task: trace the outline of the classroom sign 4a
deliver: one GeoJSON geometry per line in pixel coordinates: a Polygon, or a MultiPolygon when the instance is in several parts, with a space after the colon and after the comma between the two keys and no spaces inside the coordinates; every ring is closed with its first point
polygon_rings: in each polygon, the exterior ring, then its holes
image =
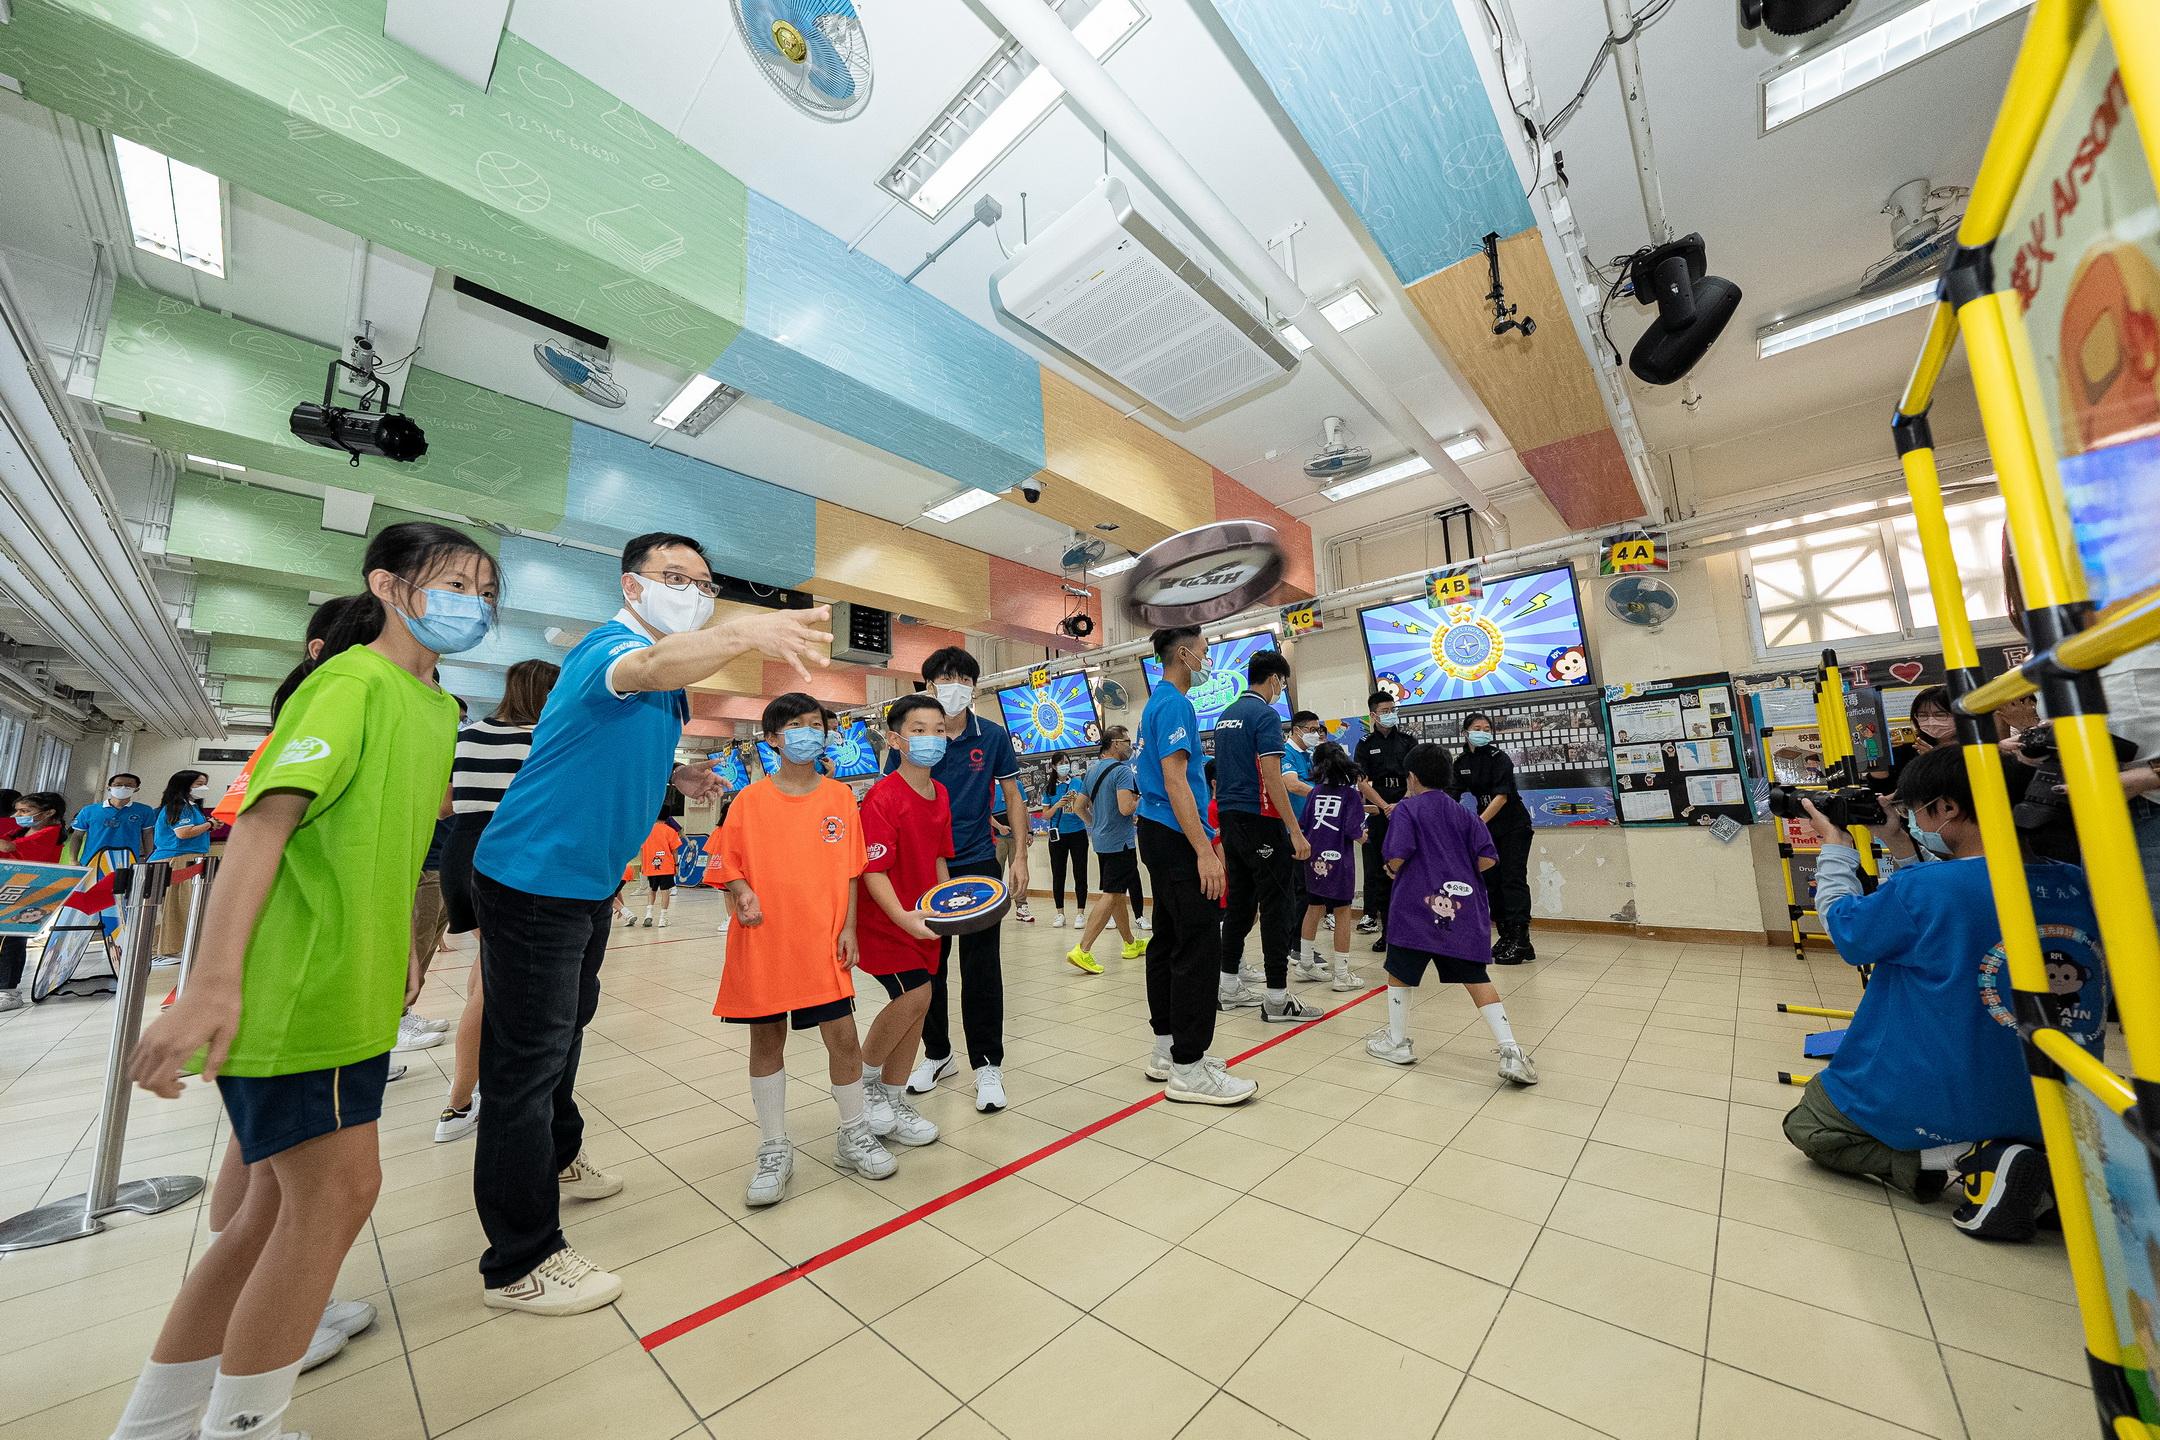
{"type": "Polygon", "coordinates": [[[1669,548],[1666,535],[1663,531],[1637,530],[1605,537],[1601,543],[1601,575],[1608,576],[1669,569],[1669,548]]]}

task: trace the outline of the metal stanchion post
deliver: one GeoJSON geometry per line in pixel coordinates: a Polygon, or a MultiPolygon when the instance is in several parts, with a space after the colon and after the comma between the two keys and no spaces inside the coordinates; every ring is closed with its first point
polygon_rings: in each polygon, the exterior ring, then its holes
{"type": "Polygon", "coordinates": [[[105,1228],[101,1217],[122,1209],[145,1215],[162,1213],[198,1195],[206,1182],[197,1176],[166,1176],[120,1183],[119,1176],[131,1095],[128,1073],[139,1035],[157,918],[168,884],[170,861],[143,862],[134,867],[129,925],[119,976],[95,1156],[88,1191],[23,1213],[0,1224],[0,1253],[36,1248],[97,1233],[105,1228]]]}
{"type": "Polygon", "coordinates": [[[211,884],[219,867],[219,856],[205,855],[200,862],[201,872],[190,892],[188,917],[181,954],[181,961],[174,991],[176,996],[184,991],[202,935],[211,884]]]}

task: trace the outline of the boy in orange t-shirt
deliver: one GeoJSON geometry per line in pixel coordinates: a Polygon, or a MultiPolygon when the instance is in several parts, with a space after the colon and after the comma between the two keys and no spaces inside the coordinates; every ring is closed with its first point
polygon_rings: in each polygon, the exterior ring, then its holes
{"type": "Polygon", "coordinates": [[[751,1027],[750,1088],[761,1137],[745,1203],[759,1208],[781,1201],[792,1172],[793,1147],[786,1136],[784,1050],[787,1028],[818,1030],[827,1050],[830,1083],[840,1118],[834,1167],[878,1180],[893,1174],[896,1163],[865,1120],[862,1058],[853,1009],[858,880],[865,866],[865,847],[857,804],[850,788],[815,771],[828,737],[817,700],[793,691],[769,702],[762,715],[763,738],[783,757],[780,772],[740,793],[722,830],[714,866],[736,908],[714,1014],[751,1027]]]}
{"type": "MultiPolygon", "coordinates": [[[[678,871],[678,850],[682,842],[682,833],[663,811],[656,821],[641,847],[638,855],[626,869],[625,882],[630,882],[641,875],[649,886],[643,920],[644,927],[654,927],[654,912],[657,904],[659,928],[667,928],[669,921],[669,910],[678,871]]],[[[625,924],[635,923],[635,916],[627,914],[627,906],[625,924]]]]}

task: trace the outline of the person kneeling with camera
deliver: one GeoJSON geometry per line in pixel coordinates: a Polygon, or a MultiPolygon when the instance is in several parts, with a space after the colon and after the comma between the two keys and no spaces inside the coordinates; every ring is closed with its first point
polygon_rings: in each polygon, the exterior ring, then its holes
{"type": "MultiPolygon", "coordinates": [[[[1875,968],[1847,1032],[1829,1066],[1812,1080],[1784,1122],[1785,1135],[1807,1158],[1831,1170],[1876,1178],[1927,1203],[1957,1181],[1963,1191],[1952,1221],[1969,1234],[1991,1239],[2028,1240],[2052,1201],[2033,1090],[2026,1068],[2008,968],[1963,754],[1949,747],[1916,756],[1900,774],[1895,800],[1907,832],[1885,839],[1892,852],[1913,856],[1905,835],[1943,863],[1895,866],[1875,891],[1864,894],[1854,838],[1809,801],[1804,807],[1823,848],[1818,861],[1815,904],[1842,959],[1875,968]]],[[[2078,866],[2028,858],[2024,871],[2039,927],[2050,991],[2039,1003],[2047,1021],[2096,1055],[2102,1050],[2107,984],[2085,874],[2078,866]]]]}

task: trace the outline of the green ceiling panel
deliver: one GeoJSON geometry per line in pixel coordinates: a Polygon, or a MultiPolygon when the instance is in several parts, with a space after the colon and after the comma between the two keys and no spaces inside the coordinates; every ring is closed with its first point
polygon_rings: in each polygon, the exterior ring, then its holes
{"type": "Polygon", "coordinates": [[[273,700],[278,685],[277,681],[229,679],[222,687],[222,703],[229,708],[267,709],[273,700]]]}
{"type": "Polygon", "coordinates": [[[280,645],[241,641],[215,640],[209,648],[208,669],[213,673],[242,678],[281,680],[299,660],[301,649],[297,643],[280,645]]]}
{"type": "Polygon", "coordinates": [[[191,628],[195,633],[224,637],[246,637],[298,644],[312,613],[304,583],[300,589],[206,573],[197,579],[191,609],[191,628]]]}
{"type": "Polygon", "coordinates": [[[572,422],[566,417],[416,366],[407,383],[404,405],[426,429],[430,453],[412,464],[365,456],[356,471],[343,453],[306,444],[291,435],[288,420],[294,404],[319,400],[331,350],[232,319],[122,281],[116,288],[96,388],[98,401],[144,412],[144,423],[126,427],[165,447],[291,477],[371,492],[384,499],[540,529],[555,527],[564,515],[572,422]]]}
{"type": "MultiPolygon", "coordinates": [[[[369,538],[322,529],[322,501],[312,496],[189,474],[177,482],[167,548],[172,553],[193,559],[205,572],[265,583],[295,585],[338,593],[352,593],[360,589],[361,563],[369,538]]],[[[370,534],[400,521],[426,518],[377,504],[371,516],[370,534]]],[[[498,546],[495,537],[483,531],[466,530],[493,554],[498,546]]]]}
{"type": "Polygon", "coordinates": [[[482,93],[384,36],[384,0],[15,0],[13,24],[0,25],[0,70],[19,78],[27,98],[217,172],[229,181],[609,334],[622,346],[700,372],[732,341],[743,315],[747,191],[740,181],[617,98],[509,33],[502,36],[491,90],[482,93]]]}

